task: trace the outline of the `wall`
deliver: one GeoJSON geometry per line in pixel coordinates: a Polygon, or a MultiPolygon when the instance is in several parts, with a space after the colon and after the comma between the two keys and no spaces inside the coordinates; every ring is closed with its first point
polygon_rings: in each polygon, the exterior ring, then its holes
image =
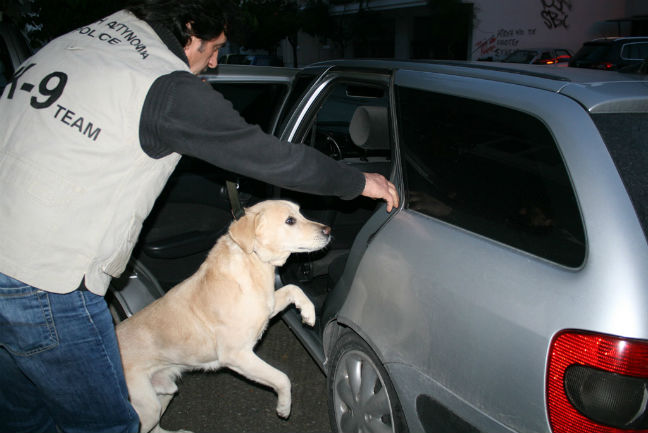
{"type": "MultiPolygon", "coordinates": [[[[474,4],[475,19],[468,49],[468,58],[474,60],[489,58],[497,61],[515,49],[549,47],[566,48],[576,52],[585,41],[599,37],[625,35],[631,35],[630,22],[606,22],[606,20],[627,18],[638,15],[648,15],[648,0],[462,0],[474,4]]],[[[428,16],[429,10],[420,0],[364,0],[371,10],[381,10],[395,19],[394,58],[410,58],[415,17],[428,16]]],[[[331,43],[325,43],[306,34],[299,33],[298,65],[302,66],[316,61],[339,57],[354,57],[351,44],[343,54],[331,43]]],[[[292,51],[287,41],[283,41],[280,50],[286,65],[292,66],[292,51]]]]}
{"type": "Polygon", "coordinates": [[[515,49],[546,47],[566,48],[576,52],[584,41],[599,37],[619,35],[617,23],[605,23],[604,20],[628,17],[628,2],[621,0],[473,0],[476,18],[473,30],[471,59],[476,60],[485,58],[500,59],[515,49]]]}

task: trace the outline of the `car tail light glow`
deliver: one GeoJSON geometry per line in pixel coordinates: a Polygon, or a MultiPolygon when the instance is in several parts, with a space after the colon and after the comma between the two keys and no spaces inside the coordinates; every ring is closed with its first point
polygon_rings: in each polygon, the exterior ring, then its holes
{"type": "Polygon", "coordinates": [[[547,401],[550,424],[554,433],[609,433],[648,432],[648,341],[627,339],[606,335],[574,331],[565,331],[555,337],[550,348],[547,381],[547,401]]]}
{"type": "Polygon", "coordinates": [[[599,63],[595,65],[595,68],[598,69],[608,70],[614,68],[614,64],[609,62],[602,62],[604,63],[599,63]]]}

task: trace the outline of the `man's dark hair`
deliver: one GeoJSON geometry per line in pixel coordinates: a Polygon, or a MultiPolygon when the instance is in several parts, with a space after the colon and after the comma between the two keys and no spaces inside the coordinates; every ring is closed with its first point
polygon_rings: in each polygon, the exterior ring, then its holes
{"type": "Polygon", "coordinates": [[[181,45],[185,47],[191,35],[203,40],[212,40],[224,32],[228,33],[234,20],[237,9],[233,0],[141,0],[125,8],[132,12],[139,18],[153,24],[160,24],[165,26],[175,34],[181,45]],[[186,27],[189,22],[191,27],[186,27]]]}

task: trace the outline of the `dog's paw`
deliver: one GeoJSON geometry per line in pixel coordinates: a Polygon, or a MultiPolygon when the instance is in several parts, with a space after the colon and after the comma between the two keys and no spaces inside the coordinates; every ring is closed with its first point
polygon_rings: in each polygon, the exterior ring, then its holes
{"type": "Polygon", "coordinates": [[[302,322],[310,326],[314,326],[316,319],[315,311],[314,306],[311,301],[302,306],[301,310],[302,322]]]}
{"type": "Polygon", "coordinates": [[[175,430],[171,431],[163,429],[158,425],[149,433],[192,433],[191,431],[182,429],[180,430],[175,430]]]}
{"type": "Polygon", "coordinates": [[[288,419],[291,411],[291,405],[289,400],[288,404],[284,404],[280,403],[277,405],[277,409],[276,409],[278,416],[284,419],[288,419]]]}

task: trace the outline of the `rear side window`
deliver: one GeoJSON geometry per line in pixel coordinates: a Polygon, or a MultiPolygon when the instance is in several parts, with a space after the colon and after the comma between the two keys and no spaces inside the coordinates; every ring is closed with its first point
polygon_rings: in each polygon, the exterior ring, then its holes
{"type": "Polygon", "coordinates": [[[574,57],[575,59],[596,62],[608,60],[612,60],[614,51],[611,49],[613,45],[609,44],[599,44],[593,43],[591,44],[585,44],[578,52],[574,57]]]}
{"type": "Polygon", "coordinates": [[[594,114],[592,117],[613,159],[632,202],[641,224],[646,238],[648,241],[648,170],[648,149],[646,145],[646,138],[648,134],[648,113],[613,113],[611,114],[594,114]]]}
{"type": "Polygon", "coordinates": [[[623,59],[641,60],[648,58],[648,42],[637,42],[635,43],[630,43],[624,44],[622,49],[621,56],[623,59]]]}
{"type": "Polygon", "coordinates": [[[579,210],[565,166],[552,136],[543,123],[533,116],[505,107],[468,99],[414,89],[399,87],[397,93],[399,124],[407,189],[407,207],[510,246],[569,267],[576,267],[582,264],[585,254],[584,232],[579,210]]]}

